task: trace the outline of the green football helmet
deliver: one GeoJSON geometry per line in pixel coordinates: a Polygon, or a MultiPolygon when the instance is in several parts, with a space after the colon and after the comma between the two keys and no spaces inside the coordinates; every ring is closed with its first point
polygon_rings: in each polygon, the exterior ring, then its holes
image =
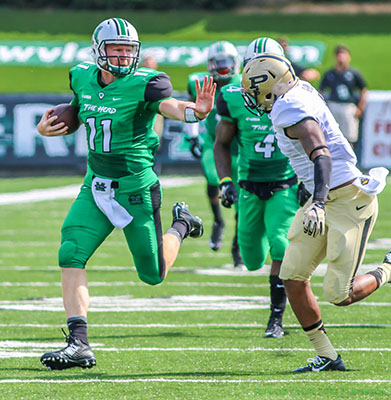
{"type": "Polygon", "coordinates": [[[139,61],[140,43],[136,29],[127,21],[121,18],[110,18],[100,23],[96,28],[92,36],[92,57],[96,64],[100,69],[111,73],[116,76],[123,76],[133,73],[136,69],[139,61]],[[116,44],[132,46],[132,54],[129,66],[121,66],[120,63],[121,56],[117,56],[118,60],[118,65],[114,65],[110,60],[113,56],[108,57],[106,51],[106,44],[116,44]]]}
{"type": "Polygon", "coordinates": [[[211,74],[215,81],[228,81],[234,76],[238,74],[240,69],[238,52],[235,46],[231,43],[227,41],[221,41],[214,43],[209,47],[208,54],[208,70],[210,74],[211,74]]]}
{"type": "Polygon", "coordinates": [[[261,37],[252,41],[246,50],[243,61],[243,67],[254,57],[262,53],[269,53],[278,55],[285,56],[284,51],[282,47],[276,40],[266,37],[261,37]]]}

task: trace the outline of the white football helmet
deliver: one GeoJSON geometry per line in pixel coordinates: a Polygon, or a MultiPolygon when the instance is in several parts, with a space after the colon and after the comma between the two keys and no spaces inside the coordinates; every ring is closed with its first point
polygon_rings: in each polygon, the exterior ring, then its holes
{"type": "Polygon", "coordinates": [[[245,103],[246,108],[254,114],[259,115],[271,112],[274,103],[278,97],[284,94],[295,85],[298,81],[291,63],[283,56],[267,53],[263,53],[250,60],[246,65],[242,73],[242,86],[241,90],[245,103]]]}
{"type": "Polygon", "coordinates": [[[214,43],[209,47],[208,56],[208,71],[213,77],[215,81],[228,81],[234,76],[238,74],[240,69],[239,60],[239,55],[237,50],[235,46],[231,43],[227,41],[220,41],[215,43],[214,43]]]}
{"type": "Polygon", "coordinates": [[[110,18],[100,23],[96,28],[92,36],[92,56],[97,66],[102,70],[107,71],[117,76],[127,75],[134,72],[137,67],[139,61],[140,43],[136,29],[127,21],[121,18],[110,18]],[[129,66],[120,66],[120,57],[118,57],[118,65],[113,65],[110,61],[110,57],[107,56],[106,49],[106,44],[119,44],[132,46],[132,52],[131,61],[129,66]]]}
{"type": "Polygon", "coordinates": [[[243,68],[253,57],[262,53],[269,53],[284,56],[286,56],[282,47],[278,42],[273,39],[266,37],[261,37],[252,41],[246,50],[243,61],[243,68]]]}

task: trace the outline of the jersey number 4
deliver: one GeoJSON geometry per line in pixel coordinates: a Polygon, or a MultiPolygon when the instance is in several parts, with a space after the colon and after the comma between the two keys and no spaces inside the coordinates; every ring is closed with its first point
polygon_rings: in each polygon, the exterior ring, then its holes
{"type": "MultiPolygon", "coordinates": [[[[112,121],[111,119],[104,119],[106,120],[101,120],[100,125],[102,128],[103,135],[102,144],[102,151],[106,153],[111,152],[111,147],[112,133],[111,129],[112,121]]],[[[91,150],[95,151],[96,149],[95,139],[97,134],[96,119],[95,117],[91,117],[86,119],[86,123],[88,124],[90,132],[89,133],[89,146],[91,150]]]]}
{"type": "Polygon", "coordinates": [[[254,147],[256,153],[263,153],[264,158],[271,158],[275,149],[274,143],[275,139],[275,135],[273,134],[268,134],[263,140],[262,142],[257,142],[254,147]]]}

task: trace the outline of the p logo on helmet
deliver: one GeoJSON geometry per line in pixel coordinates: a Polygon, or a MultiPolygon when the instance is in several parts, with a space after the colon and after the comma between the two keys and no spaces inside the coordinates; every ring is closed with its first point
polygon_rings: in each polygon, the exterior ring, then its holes
{"type": "Polygon", "coordinates": [[[284,56],[267,53],[264,53],[252,58],[246,65],[242,74],[242,94],[244,98],[246,108],[251,112],[260,115],[271,112],[274,103],[278,97],[284,94],[296,84],[298,80],[290,63],[284,56]]]}
{"type": "Polygon", "coordinates": [[[269,78],[270,77],[266,74],[260,74],[262,75],[253,76],[249,76],[250,83],[250,87],[249,88],[255,91],[256,90],[257,90],[259,84],[266,82],[269,78]]]}

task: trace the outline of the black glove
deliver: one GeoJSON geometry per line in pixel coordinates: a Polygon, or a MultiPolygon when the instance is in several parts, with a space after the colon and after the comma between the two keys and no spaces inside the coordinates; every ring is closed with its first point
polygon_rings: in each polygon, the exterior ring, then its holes
{"type": "Polygon", "coordinates": [[[299,204],[302,208],[304,205],[308,200],[311,196],[311,194],[306,188],[303,182],[300,182],[298,189],[297,196],[299,203],[299,204]]]}
{"type": "Polygon", "coordinates": [[[195,158],[200,159],[201,157],[202,150],[202,146],[201,144],[198,136],[194,137],[189,139],[187,139],[190,143],[190,150],[192,154],[195,158]]]}
{"type": "Polygon", "coordinates": [[[221,194],[221,202],[223,206],[230,209],[232,204],[237,202],[238,200],[238,194],[235,186],[233,182],[231,181],[227,181],[220,184],[221,194]]]}

